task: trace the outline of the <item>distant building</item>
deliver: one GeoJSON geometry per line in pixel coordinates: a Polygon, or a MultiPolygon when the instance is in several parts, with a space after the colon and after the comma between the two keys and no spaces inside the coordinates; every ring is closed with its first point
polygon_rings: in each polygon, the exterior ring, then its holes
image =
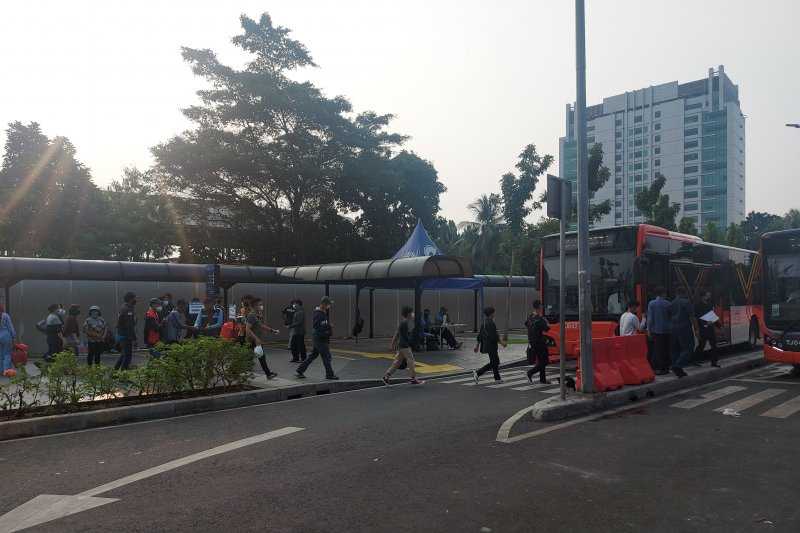
{"type": "MultiPolygon", "coordinates": [[[[595,196],[593,202],[611,201],[612,211],[598,223],[598,227],[638,223],[644,221],[634,204],[635,194],[650,185],[658,172],[666,177],[663,193],[669,194],[670,201],[682,204],[676,222],[684,216],[694,219],[698,228],[712,221],[721,227],[740,222],[745,216],[745,119],[740,107],[738,86],[734,85],[725,73],[722,65],[717,70],[709,69],[707,78],[680,84],[675,81],[604,98],[602,104],[587,107],[587,146],[601,143],[604,153],[604,165],[611,170],[611,178],[595,196]]],[[[576,180],[576,155],[574,107],[568,104],[566,108],[566,135],[559,140],[559,163],[561,176],[572,181],[576,180]]]]}

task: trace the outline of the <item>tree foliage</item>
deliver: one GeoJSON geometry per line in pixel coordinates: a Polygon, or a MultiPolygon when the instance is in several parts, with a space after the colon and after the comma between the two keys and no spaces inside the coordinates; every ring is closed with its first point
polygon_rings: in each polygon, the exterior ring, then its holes
{"type": "Polygon", "coordinates": [[[677,231],[685,234],[698,236],[698,232],[694,218],[682,217],[678,225],[677,231]]]}
{"type": "Polygon", "coordinates": [[[666,177],[657,173],[655,179],[648,189],[641,191],[636,195],[635,202],[636,208],[644,215],[647,223],[662,227],[671,230],[677,230],[676,226],[675,219],[680,209],[680,203],[670,203],[669,195],[661,193],[666,181],[666,177]]]}

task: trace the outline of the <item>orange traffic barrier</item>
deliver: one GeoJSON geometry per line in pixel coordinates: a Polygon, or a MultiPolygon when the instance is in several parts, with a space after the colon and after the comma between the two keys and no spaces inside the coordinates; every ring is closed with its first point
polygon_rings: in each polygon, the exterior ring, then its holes
{"type": "MultiPolygon", "coordinates": [[[[615,346],[615,341],[616,337],[607,337],[603,338],[592,339],[592,362],[594,378],[594,386],[596,391],[603,392],[620,389],[625,383],[623,378],[615,363],[615,358],[612,352],[615,346]]],[[[582,374],[580,366],[580,359],[578,356],[578,366],[576,380],[576,388],[580,389],[581,386],[582,374]]]]}
{"type": "MultiPolygon", "coordinates": [[[[565,355],[566,359],[573,359],[577,358],[579,352],[580,338],[579,322],[567,321],[565,331],[565,355]]],[[[616,322],[604,321],[594,321],[592,324],[592,339],[614,337],[617,325],[616,322]]],[[[546,334],[553,339],[553,344],[548,347],[549,362],[554,363],[559,361],[559,336],[560,324],[557,322],[550,325],[550,329],[546,334]]]]}
{"type": "Polygon", "coordinates": [[[647,345],[646,336],[642,334],[627,336],[615,337],[613,350],[616,355],[615,359],[616,365],[626,385],[638,385],[654,381],[655,377],[654,373],[647,358],[647,345]]]}

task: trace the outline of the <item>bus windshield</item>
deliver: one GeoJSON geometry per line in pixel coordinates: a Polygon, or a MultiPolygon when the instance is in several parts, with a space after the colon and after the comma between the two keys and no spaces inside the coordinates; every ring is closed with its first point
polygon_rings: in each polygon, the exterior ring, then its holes
{"type": "Polygon", "coordinates": [[[768,326],[780,329],[788,326],[792,323],[800,321],[800,256],[796,253],[789,253],[785,254],[771,254],[766,256],[766,270],[765,319],[768,326]]]}
{"type": "MultiPolygon", "coordinates": [[[[634,251],[591,251],[591,287],[593,320],[610,320],[617,321],[626,308],[629,300],[633,298],[633,276],[634,251]]],[[[558,307],[560,282],[559,275],[559,257],[544,257],[543,270],[545,313],[552,321],[559,313],[558,307]]],[[[565,280],[565,320],[577,319],[578,311],[577,254],[568,253],[566,257],[565,280]]]]}

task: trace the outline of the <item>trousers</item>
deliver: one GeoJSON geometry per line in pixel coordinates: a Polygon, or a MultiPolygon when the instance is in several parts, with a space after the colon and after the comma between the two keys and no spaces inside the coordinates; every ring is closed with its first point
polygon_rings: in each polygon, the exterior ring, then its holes
{"type": "Polygon", "coordinates": [[[497,349],[490,349],[488,354],[489,358],[489,362],[477,371],[478,376],[480,376],[487,372],[488,370],[492,370],[495,380],[500,380],[501,378],[499,371],[499,367],[500,363],[499,357],[497,349]]]}
{"type": "Polygon", "coordinates": [[[296,371],[301,374],[305,372],[310,365],[318,356],[321,357],[325,370],[327,378],[335,377],[335,373],[332,366],[332,357],[328,342],[316,339],[313,340],[313,351],[300,365],[296,371]]]}

